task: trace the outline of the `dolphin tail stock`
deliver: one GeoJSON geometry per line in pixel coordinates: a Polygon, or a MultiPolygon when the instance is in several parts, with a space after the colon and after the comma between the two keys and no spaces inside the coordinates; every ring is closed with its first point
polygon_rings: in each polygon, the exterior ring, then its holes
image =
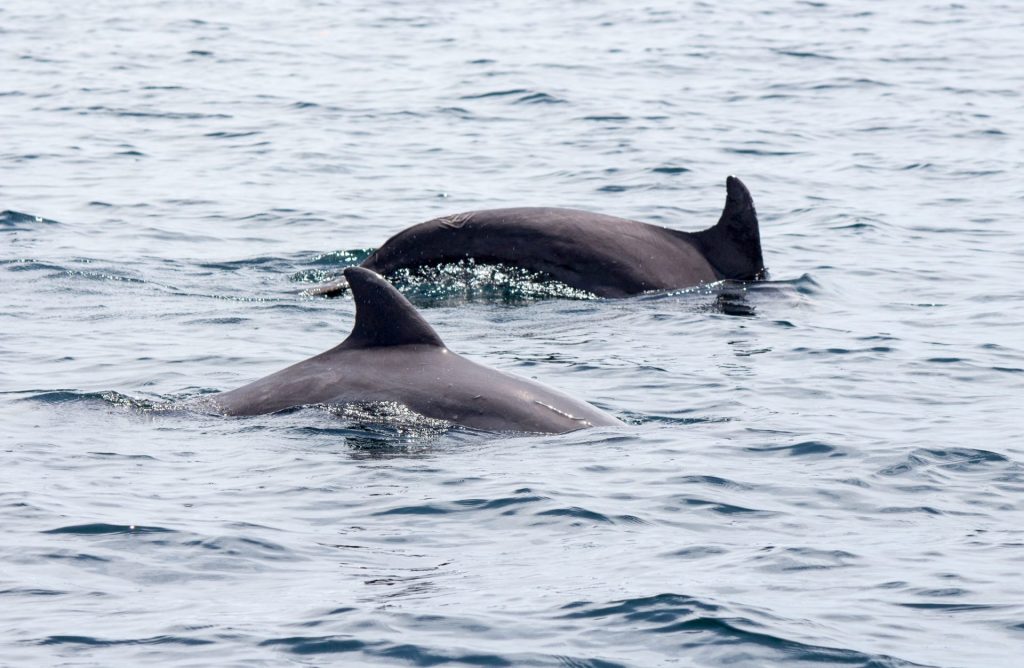
{"type": "Polygon", "coordinates": [[[727,197],[723,211],[717,224],[710,228],[692,235],[701,251],[722,278],[744,280],[757,280],[764,277],[765,271],[760,240],[758,220],[750,192],[736,176],[728,176],[726,181],[727,197]]]}

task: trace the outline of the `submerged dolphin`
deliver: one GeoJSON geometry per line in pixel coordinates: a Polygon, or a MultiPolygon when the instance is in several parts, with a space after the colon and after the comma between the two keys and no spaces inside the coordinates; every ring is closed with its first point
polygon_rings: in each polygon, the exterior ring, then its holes
{"type": "Polygon", "coordinates": [[[227,415],[256,415],[309,404],[340,404],[362,402],[397,402],[422,415],[484,430],[562,433],[586,427],[621,425],[619,420],[592,406],[539,383],[478,364],[451,352],[413,306],[390,284],[373,271],[352,266],[344,271],[355,301],[356,319],[350,336],[338,346],[243,387],[210,397],[227,415]]]}
{"type": "MultiPolygon", "coordinates": [[[[439,218],[410,227],[392,237],[360,265],[386,276],[400,269],[413,269],[470,259],[481,264],[507,264],[547,274],[569,286],[603,297],[621,297],[647,291],[684,288],[726,279],[757,280],[765,274],[757,218],[750,192],[738,178],[731,176],[726,179],[727,197],[724,209],[717,225],[698,233],[684,232],[606,215],[570,209],[548,208],[518,208],[475,211],[439,218]]],[[[349,287],[344,277],[307,289],[306,294],[332,295],[349,287]]]]}

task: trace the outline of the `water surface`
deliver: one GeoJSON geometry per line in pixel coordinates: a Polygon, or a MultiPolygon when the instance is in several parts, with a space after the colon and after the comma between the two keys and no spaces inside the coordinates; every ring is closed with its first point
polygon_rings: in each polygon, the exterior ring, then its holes
{"type": "Polygon", "coordinates": [[[1024,646],[1024,479],[1020,408],[1024,379],[1020,276],[1024,273],[1021,12],[1012,4],[766,2],[753,9],[707,3],[379,3],[96,2],[55,6],[15,0],[0,7],[0,332],[0,663],[15,665],[322,665],[327,664],[609,666],[697,665],[1016,666],[1024,646]],[[612,411],[629,425],[557,436],[497,435],[311,408],[283,415],[231,419],[160,407],[245,383],[338,343],[351,326],[352,302],[301,297],[302,288],[341,269],[406,225],[457,211],[506,206],[570,206],[696,231],[718,219],[727,173],[741,176],[755,195],[771,282],[594,301],[523,282],[443,274],[403,286],[452,349],[492,366],[539,379],[612,411]]]}

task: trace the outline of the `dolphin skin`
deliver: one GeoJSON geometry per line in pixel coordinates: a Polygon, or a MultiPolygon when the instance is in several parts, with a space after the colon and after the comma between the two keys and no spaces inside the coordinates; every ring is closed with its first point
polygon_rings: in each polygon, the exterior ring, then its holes
{"type": "MultiPolygon", "coordinates": [[[[685,288],[726,279],[757,280],[765,275],[756,211],[750,193],[738,178],[731,176],[726,179],[727,199],[720,220],[712,227],[696,233],[678,231],[636,221],[572,209],[546,208],[516,208],[475,211],[439,218],[407,228],[391,238],[359,265],[387,276],[399,270],[438,265],[471,259],[480,264],[507,264],[547,274],[569,286],[603,297],[622,297],[648,291],[685,288]]],[[[333,295],[349,287],[344,277],[305,290],[310,295],[333,295]]]]}
{"type": "Polygon", "coordinates": [[[356,304],[356,318],[351,334],[339,346],[237,389],[210,397],[223,413],[237,416],[263,414],[310,404],[341,404],[371,402],[396,402],[422,415],[482,430],[560,433],[587,427],[622,425],[619,420],[593,406],[539,383],[478,364],[450,351],[416,309],[386,280],[368,268],[350,267],[344,271],[356,304]]]}

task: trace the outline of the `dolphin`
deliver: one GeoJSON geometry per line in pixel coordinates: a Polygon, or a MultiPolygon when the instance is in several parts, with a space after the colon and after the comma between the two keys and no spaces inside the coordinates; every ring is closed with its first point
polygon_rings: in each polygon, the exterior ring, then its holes
{"type": "MultiPolygon", "coordinates": [[[[567,285],[603,297],[623,297],[647,291],[685,288],[726,279],[757,280],[765,276],[757,216],[751,195],[745,185],[733,175],[726,179],[727,198],[720,219],[714,226],[699,232],[685,232],[597,213],[561,208],[514,208],[473,211],[434,219],[408,228],[390,238],[359,265],[389,277],[400,269],[413,269],[470,259],[481,264],[507,264],[543,273],[567,285]]],[[[349,287],[343,277],[306,289],[309,295],[333,295],[349,287]]]]}
{"type": "Polygon", "coordinates": [[[350,267],[344,271],[356,305],[355,323],[349,336],[334,348],[237,389],[211,396],[211,400],[226,415],[238,416],[264,414],[309,404],[340,404],[370,402],[397,402],[420,414],[480,430],[561,433],[592,426],[616,426],[624,423],[595,407],[539,383],[481,365],[452,352],[408,300],[380,275],[366,268],[350,267]]]}

